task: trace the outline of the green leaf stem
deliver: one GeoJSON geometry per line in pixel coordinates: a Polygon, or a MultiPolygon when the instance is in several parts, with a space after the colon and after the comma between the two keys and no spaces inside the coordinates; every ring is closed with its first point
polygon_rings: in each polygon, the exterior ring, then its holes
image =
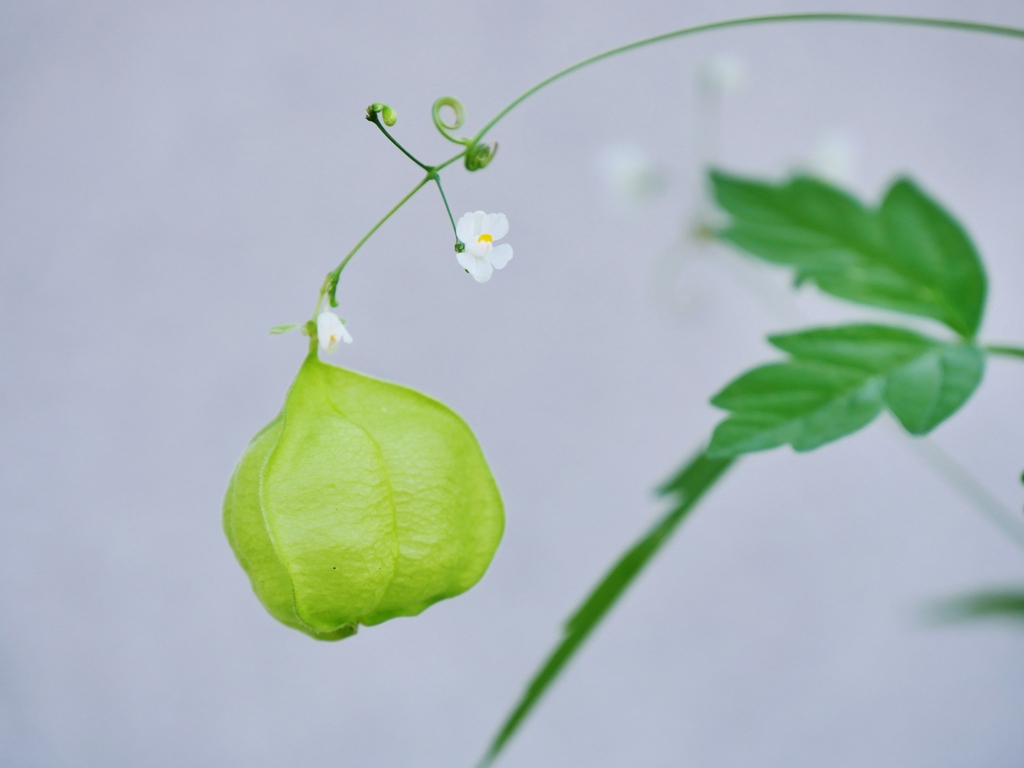
{"type": "Polygon", "coordinates": [[[812,281],[825,292],[850,301],[939,320],[965,338],[974,337],[980,325],[986,294],[986,278],[980,259],[966,232],[950,214],[908,179],[900,179],[891,186],[879,207],[871,209],[841,190],[811,177],[796,177],[777,185],[712,171],[711,180],[718,204],[731,215],[731,221],[718,235],[751,255],[776,263],[795,267],[797,282],[812,281]]]}
{"type": "Polygon", "coordinates": [[[479,768],[491,765],[501,751],[587,639],[634,580],[661,549],[688,513],[734,462],[733,458],[712,458],[700,452],[658,490],[660,494],[673,500],[673,506],[646,531],[618,560],[589,594],[566,623],[562,638],[531,680],[519,701],[505,720],[479,764],[479,768]]]}
{"type": "Polygon", "coordinates": [[[713,404],[732,413],[716,429],[708,450],[710,455],[727,456],[768,449],[789,443],[797,451],[809,451],[867,426],[886,406],[912,435],[924,435],[957,410],[975,390],[983,375],[985,357],[983,349],[971,343],[945,343],[905,329],[879,325],[862,324],[818,329],[769,337],[772,344],[792,356],[790,360],[758,367],[740,376],[711,399],[713,404]]]}

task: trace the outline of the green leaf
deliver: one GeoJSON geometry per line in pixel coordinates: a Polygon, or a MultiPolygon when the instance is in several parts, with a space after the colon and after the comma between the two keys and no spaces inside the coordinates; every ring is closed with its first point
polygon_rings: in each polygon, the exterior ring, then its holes
{"type": "Polygon", "coordinates": [[[886,406],[912,435],[924,435],[961,407],[980,383],[984,368],[984,350],[967,342],[951,344],[891,326],[860,324],[812,330],[770,337],[771,344],[791,355],[791,360],[758,367],[740,376],[711,399],[712,404],[732,412],[716,429],[707,452],[717,456],[735,455],[790,444],[797,451],[809,451],[867,426],[886,406]]]}
{"type": "Polygon", "coordinates": [[[696,456],[659,489],[659,493],[673,499],[674,504],[646,533],[627,550],[605,575],[566,623],[563,637],[531,680],[520,699],[499,730],[479,764],[480,768],[491,765],[495,759],[593,631],[634,580],[661,549],[687,514],[734,462],[733,458],[711,458],[702,452],[696,456]]]}
{"type": "Polygon", "coordinates": [[[930,612],[937,621],[956,623],[965,621],[988,618],[1003,618],[1020,621],[1024,621],[1024,590],[1006,590],[985,592],[948,599],[937,603],[930,612]]]}
{"type": "Polygon", "coordinates": [[[986,279],[983,267],[967,233],[953,217],[907,178],[892,184],[879,208],[869,208],[844,192],[816,179],[799,176],[778,184],[745,179],[714,171],[710,176],[717,202],[732,218],[718,236],[750,254],[771,262],[796,267],[796,282],[811,281],[827,293],[854,302],[936,319],[964,337],[973,337],[979,328],[986,297],[986,279]]]}
{"type": "Polygon", "coordinates": [[[300,327],[300,324],[291,323],[291,324],[278,325],[271,328],[268,335],[278,335],[283,334],[300,327]]]}

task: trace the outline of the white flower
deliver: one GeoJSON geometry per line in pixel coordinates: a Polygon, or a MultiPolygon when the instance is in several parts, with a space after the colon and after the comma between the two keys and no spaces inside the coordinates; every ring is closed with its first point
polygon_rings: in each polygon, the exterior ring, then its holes
{"type": "Polygon", "coordinates": [[[499,240],[507,234],[509,225],[506,216],[500,213],[487,215],[484,211],[466,212],[459,220],[456,227],[457,238],[465,244],[465,250],[457,254],[458,263],[480,284],[489,280],[494,269],[502,269],[513,256],[512,246],[506,244],[494,245],[494,241],[499,240]]]}
{"type": "Polygon", "coordinates": [[[803,162],[799,164],[800,169],[823,180],[839,185],[849,185],[854,181],[860,158],[860,148],[856,138],[847,132],[836,131],[821,138],[803,162]]]}
{"type": "Polygon", "coordinates": [[[745,87],[747,80],[747,66],[745,61],[738,57],[727,54],[718,54],[703,62],[698,71],[698,83],[705,92],[717,96],[722,96],[734,94],[740,91],[745,87]]]}
{"type": "Polygon", "coordinates": [[[646,203],[658,198],[665,191],[666,181],[664,173],[652,163],[644,151],[635,145],[621,144],[606,147],[601,153],[600,157],[602,176],[606,186],[617,200],[630,204],[646,203]]]}
{"type": "Polygon", "coordinates": [[[340,341],[347,343],[352,343],[352,338],[341,319],[334,312],[324,311],[317,317],[317,335],[320,347],[325,351],[329,353],[334,351],[340,341]]]}

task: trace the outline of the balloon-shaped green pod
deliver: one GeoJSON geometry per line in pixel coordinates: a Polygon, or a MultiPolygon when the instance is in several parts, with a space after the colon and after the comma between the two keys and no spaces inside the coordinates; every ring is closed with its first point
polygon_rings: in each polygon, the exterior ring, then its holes
{"type": "Polygon", "coordinates": [[[287,396],[282,412],[254,437],[234,471],[224,500],[224,530],[259,599],[275,618],[318,639],[335,640],[355,634],[358,624],[373,625],[395,617],[416,615],[435,602],[464,592],[480,579],[490,563],[503,532],[504,516],[500,494],[475,438],[463,420],[444,405],[412,390],[325,364],[318,359],[314,342],[287,396]]]}

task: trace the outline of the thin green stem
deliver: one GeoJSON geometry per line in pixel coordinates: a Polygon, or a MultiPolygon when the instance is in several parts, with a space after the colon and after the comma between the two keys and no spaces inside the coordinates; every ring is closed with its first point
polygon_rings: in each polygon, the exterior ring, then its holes
{"type": "Polygon", "coordinates": [[[984,348],[988,353],[1002,356],[1024,358],[1024,348],[1007,345],[986,345],[984,348]]]}
{"type": "Polygon", "coordinates": [[[498,731],[476,768],[490,767],[509,741],[584,644],[650,562],[654,559],[692,510],[737,460],[737,457],[710,458],[702,451],[696,455],[659,489],[659,494],[671,500],[671,506],[610,568],[565,623],[563,636],[530,681],[519,700],[498,731]]]}
{"type": "Polygon", "coordinates": [[[372,227],[346,256],[335,270],[339,275],[355,254],[362,246],[382,225],[410,199],[430,180],[431,176],[429,173],[421,180],[393,207],[372,227]]]}
{"type": "Polygon", "coordinates": [[[488,131],[517,106],[528,98],[549,85],[576,71],[608,58],[657,43],[700,33],[737,27],[781,23],[818,21],[876,23],[939,28],[1024,38],[1024,29],[954,20],[894,15],[837,13],[801,13],[758,16],[742,18],[690,27],[652,37],[619,47],[591,57],[558,72],[523,93],[494,116],[471,140],[471,145],[479,142],[488,131]]]}
{"type": "MultiPolygon", "coordinates": [[[[424,178],[372,227],[345,257],[336,269],[327,274],[321,286],[314,313],[313,320],[317,317],[325,295],[329,297],[331,305],[336,306],[335,294],[338,280],[342,271],[355,254],[382,225],[426,184],[432,179],[436,181],[454,230],[455,224],[438,176],[440,170],[457,161],[465,155],[465,150],[451,157],[439,165],[433,167],[424,165],[404,149],[385,129],[378,121],[372,120],[391,141],[414,162],[427,172],[424,178]]],[[[456,241],[460,242],[458,236],[456,230],[456,241]]]]}
{"type": "MultiPolygon", "coordinates": [[[[468,147],[437,166],[426,166],[401,146],[379,122],[375,112],[371,119],[396,147],[420,167],[428,172],[427,176],[379,222],[362,239],[324,283],[317,306],[318,311],[325,293],[333,303],[338,277],[346,264],[372,234],[431,178],[431,174],[441,170],[466,155],[468,148],[477,145],[489,130],[521,103],[544,88],[570,74],[607,58],[658,43],[705,32],[746,26],[798,22],[842,22],[875,23],[947,29],[968,32],[992,34],[1024,39],[1024,29],[946,19],[893,15],[837,13],[803,13],[756,16],[711,23],[682,29],[634,42],[596,55],[564,69],[545,79],[516,98],[486,123],[474,137],[466,142],[468,147]]],[[[1024,356],[1011,348],[996,347],[989,349],[992,353],[1024,356]]]]}
{"type": "Polygon", "coordinates": [[[314,322],[318,317],[325,293],[328,289],[333,273],[329,273],[325,278],[321,286],[313,315],[311,316],[314,322]]]}
{"type": "Polygon", "coordinates": [[[369,121],[376,125],[385,136],[404,154],[418,166],[425,171],[430,172],[431,168],[420,161],[401,145],[389,132],[381,122],[377,113],[371,113],[371,117],[368,117],[369,121]]]}
{"type": "Polygon", "coordinates": [[[434,174],[431,172],[426,175],[364,235],[351,251],[346,255],[337,268],[327,275],[324,284],[321,288],[320,295],[317,306],[317,311],[325,294],[329,296],[332,306],[336,306],[335,295],[338,279],[345,267],[356,253],[381,226],[425,185],[429,182],[434,174]]]}
{"type": "Polygon", "coordinates": [[[467,150],[463,149],[462,151],[451,157],[445,161],[438,165],[434,166],[434,171],[439,171],[441,170],[465,156],[467,150]]]}
{"type": "Polygon", "coordinates": [[[463,244],[458,235],[457,228],[448,202],[441,183],[439,174],[435,171],[432,175],[444,204],[452,226],[456,241],[456,248],[463,244]]]}
{"type": "Polygon", "coordinates": [[[909,448],[931,468],[937,471],[946,482],[977,508],[983,511],[995,525],[1002,529],[1018,546],[1024,547],[1024,522],[1018,514],[1008,508],[998,499],[961,464],[933,440],[926,438],[915,438],[905,441],[909,448]]]}

